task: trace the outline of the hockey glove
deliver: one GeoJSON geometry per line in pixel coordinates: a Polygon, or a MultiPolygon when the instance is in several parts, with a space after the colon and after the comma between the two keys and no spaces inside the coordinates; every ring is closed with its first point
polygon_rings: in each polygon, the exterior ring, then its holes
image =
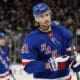
{"type": "Polygon", "coordinates": [[[69,68],[69,64],[70,58],[69,56],[61,56],[59,57],[55,57],[57,58],[53,57],[49,58],[49,60],[48,60],[50,64],[50,70],[52,71],[63,70],[67,68],[68,66],[69,68]]]}

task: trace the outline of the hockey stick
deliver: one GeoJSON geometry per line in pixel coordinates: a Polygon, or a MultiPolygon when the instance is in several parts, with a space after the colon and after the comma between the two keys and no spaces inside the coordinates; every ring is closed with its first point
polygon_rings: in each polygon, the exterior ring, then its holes
{"type": "MultiPolygon", "coordinates": [[[[74,40],[73,44],[76,46],[77,46],[77,33],[76,35],[77,29],[77,24],[76,26],[77,18],[76,20],[73,24],[73,33],[72,31],[74,40]]],[[[80,73],[76,72],[75,71],[77,80],[80,80],[79,78],[79,74],[80,73]]],[[[74,58],[76,54],[74,52],[74,58]]]]}
{"type": "Polygon", "coordinates": [[[75,72],[77,80],[80,80],[79,76],[79,72],[75,72]]]}
{"type": "Polygon", "coordinates": [[[80,80],[79,77],[79,73],[77,72],[76,71],[77,80],[80,80]]]}
{"type": "Polygon", "coordinates": [[[11,63],[9,59],[10,64],[9,65],[10,76],[11,76],[13,80],[16,80],[15,75],[14,77],[13,70],[12,72],[10,65],[11,67],[11,63]]]}
{"type": "Polygon", "coordinates": [[[13,80],[17,80],[16,79],[11,71],[11,78],[12,76],[13,80]]]}
{"type": "MultiPolygon", "coordinates": [[[[73,66],[76,62],[75,63],[76,56],[75,55],[77,54],[74,54],[73,57],[74,60],[72,61],[71,66],[73,66]]],[[[76,75],[76,79],[79,80],[80,80],[79,76],[79,72],[74,72],[76,75]]]]}

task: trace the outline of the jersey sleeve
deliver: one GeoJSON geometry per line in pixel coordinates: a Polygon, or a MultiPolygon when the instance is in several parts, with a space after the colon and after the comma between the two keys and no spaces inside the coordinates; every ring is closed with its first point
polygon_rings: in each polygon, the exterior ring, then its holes
{"type": "Polygon", "coordinates": [[[9,52],[9,48],[6,44],[5,46],[2,46],[2,49],[6,52],[6,56],[8,56],[9,52]]]}
{"type": "Polygon", "coordinates": [[[65,39],[64,38],[64,43],[66,47],[66,50],[67,54],[72,54],[72,41],[73,37],[71,32],[69,30],[65,29],[64,31],[64,35],[63,35],[65,39]]]}
{"type": "Polygon", "coordinates": [[[20,52],[22,60],[22,64],[24,65],[24,70],[29,73],[33,73],[46,71],[45,70],[45,62],[41,61],[38,61],[38,53],[35,47],[35,45],[32,39],[28,37],[26,38],[25,38],[20,52]]]}
{"type": "Polygon", "coordinates": [[[72,44],[72,37],[73,37],[71,32],[67,29],[66,30],[65,26],[60,25],[57,21],[53,21],[52,24],[54,27],[61,31],[64,41],[64,45],[66,46],[66,49],[70,48],[72,44]]]}
{"type": "Polygon", "coordinates": [[[62,26],[63,38],[64,42],[63,40],[64,44],[62,45],[65,46],[66,52],[67,54],[71,54],[72,52],[71,53],[72,49],[72,39],[73,37],[71,32],[63,26],[62,26]]]}
{"type": "Polygon", "coordinates": [[[65,30],[64,35],[66,46],[66,50],[70,48],[71,48],[72,44],[72,34],[69,32],[71,31],[65,30]]]}
{"type": "Polygon", "coordinates": [[[59,30],[60,31],[63,38],[63,45],[66,50],[66,52],[70,52],[71,51],[72,43],[72,39],[73,37],[71,32],[63,26],[58,23],[59,22],[53,21],[52,23],[53,27],[59,30]]]}
{"type": "Polygon", "coordinates": [[[4,53],[2,57],[4,58],[6,63],[7,63],[8,67],[10,65],[10,61],[8,56],[9,52],[9,47],[6,45],[2,46],[1,46],[3,53],[4,53]]]}

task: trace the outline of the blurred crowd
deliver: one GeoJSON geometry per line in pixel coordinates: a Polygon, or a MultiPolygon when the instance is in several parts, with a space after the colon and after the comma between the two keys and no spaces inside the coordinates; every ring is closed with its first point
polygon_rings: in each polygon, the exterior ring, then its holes
{"type": "Polygon", "coordinates": [[[34,29],[34,20],[32,14],[32,9],[33,5],[37,3],[42,1],[49,5],[52,10],[53,14],[53,19],[58,20],[59,22],[67,27],[69,27],[72,25],[70,24],[76,23],[76,26],[79,27],[80,27],[80,4],[79,6],[80,0],[0,0],[0,30],[5,31],[3,32],[11,31],[9,30],[14,31],[23,31],[21,32],[26,31],[24,32],[28,31],[32,31],[30,30],[34,29]]]}
{"type": "MultiPolygon", "coordinates": [[[[39,2],[43,2],[42,1],[46,3],[51,8],[53,13],[52,17],[53,19],[58,21],[63,25],[65,26],[72,31],[73,35],[74,35],[76,30],[78,29],[76,28],[80,28],[80,4],[79,6],[80,0],[0,0],[0,31],[4,32],[6,34],[9,41],[7,42],[9,42],[9,46],[11,49],[10,53],[17,53],[17,52],[20,47],[22,38],[28,33],[36,28],[35,26],[35,22],[33,17],[32,14],[32,9],[33,5],[39,2]],[[17,46],[17,48],[14,47],[17,46]],[[13,45],[11,44],[14,43],[13,45]]],[[[14,55],[13,58],[16,58],[14,55]]]]}

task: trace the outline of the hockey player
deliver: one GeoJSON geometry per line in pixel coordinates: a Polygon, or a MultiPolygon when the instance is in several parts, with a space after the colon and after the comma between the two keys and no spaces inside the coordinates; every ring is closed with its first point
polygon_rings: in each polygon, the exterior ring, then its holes
{"type": "Polygon", "coordinates": [[[4,33],[1,33],[0,31],[0,80],[9,80],[9,76],[11,72],[9,69],[9,61],[8,56],[9,48],[7,47],[4,33]]]}
{"type": "Polygon", "coordinates": [[[28,35],[24,38],[23,45],[20,52],[22,58],[22,62],[24,66],[24,70],[28,73],[33,73],[35,80],[71,80],[70,70],[69,67],[72,61],[72,58],[70,57],[71,53],[70,51],[71,51],[72,35],[68,30],[63,27],[65,26],[60,25],[58,22],[54,21],[51,20],[51,15],[52,13],[50,8],[44,3],[40,3],[36,4],[33,8],[33,15],[35,19],[35,21],[39,24],[39,28],[34,31],[33,31],[28,35]]]}

